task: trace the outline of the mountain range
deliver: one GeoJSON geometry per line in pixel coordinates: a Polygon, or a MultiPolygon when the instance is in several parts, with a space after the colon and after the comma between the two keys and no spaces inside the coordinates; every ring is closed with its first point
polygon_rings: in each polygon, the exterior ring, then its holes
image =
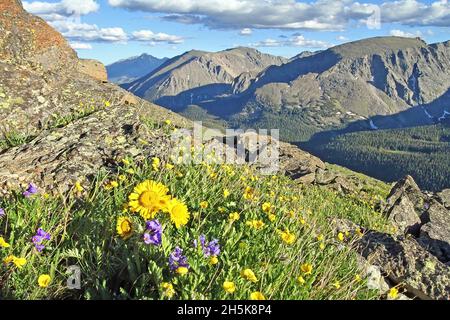
{"type": "MultiPolygon", "coordinates": [[[[328,145],[334,136],[352,132],[437,125],[450,117],[450,41],[430,44],[419,38],[387,37],[375,37],[347,43],[318,52],[303,52],[289,59],[263,54],[254,49],[241,47],[214,53],[199,51],[190,51],[169,60],[149,74],[122,87],[143,98],[177,112],[193,120],[203,120],[208,126],[243,128],[280,128],[280,136],[284,140],[296,143],[311,152],[319,152],[317,148],[322,144],[328,145]]],[[[449,185],[445,183],[435,186],[425,178],[423,186],[435,188],[449,185]]],[[[332,162],[326,150],[320,148],[320,155],[332,162]]],[[[339,164],[352,167],[356,164],[341,160],[339,164]]],[[[382,174],[378,178],[387,178],[382,174]]],[[[422,163],[416,167],[424,167],[422,163]]]]}
{"type": "Polygon", "coordinates": [[[161,59],[145,53],[141,54],[141,55],[121,60],[106,66],[107,71],[108,75],[108,80],[112,82],[117,84],[121,84],[131,82],[140,78],[151,72],[162,64],[168,60],[168,58],[161,58],[161,59]]]}
{"type": "Polygon", "coordinates": [[[215,53],[191,51],[171,59],[149,74],[123,87],[141,97],[176,111],[181,111],[190,105],[196,105],[213,115],[220,117],[233,125],[266,125],[269,118],[284,118],[287,113],[297,124],[284,134],[292,141],[303,141],[313,134],[324,130],[341,128],[351,123],[358,123],[359,127],[370,129],[421,125],[434,123],[448,116],[450,107],[447,103],[450,84],[450,41],[429,45],[419,38],[377,37],[344,44],[324,51],[302,53],[289,60],[264,54],[249,48],[237,48],[215,53]],[[299,134],[298,127],[303,128],[299,134]]]}

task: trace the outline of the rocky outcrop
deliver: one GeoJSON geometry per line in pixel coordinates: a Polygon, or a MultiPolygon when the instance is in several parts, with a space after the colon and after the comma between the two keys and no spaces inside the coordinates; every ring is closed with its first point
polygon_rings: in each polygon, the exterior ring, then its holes
{"type": "Polygon", "coordinates": [[[420,230],[420,234],[418,239],[419,243],[423,246],[440,260],[450,266],[450,211],[436,201],[432,201],[427,210],[421,217],[422,223],[420,230]]]}
{"type": "Polygon", "coordinates": [[[100,62],[96,60],[88,59],[80,59],[78,65],[78,69],[80,72],[89,76],[92,78],[102,82],[107,82],[108,80],[107,72],[105,66],[100,62]]]}
{"type": "Polygon", "coordinates": [[[13,64],[25,66],[26,65],[35,69],[41,69],[47,71],[58,71],[63,69],[67,71],[76,67],[77,57],[75,52],[69,45],[62,35],[56,31],[40,18],[34,16],[25,12],[19,0],[1,0],[0,5],[0,61],[6,62],[13,64]]]}
{"type": "Polygon", "coordinates": [[[446,300],[450,299],[450,268],[441,262],[434,256],[424,249],[416,240],[409,237],[404,238],[402,237],[396,238],[389,235],[373,231],[368,231],[361,239],[357,241],[356,250],[367,260],[372,264],[379,266],[388,279],[397,285],[401,285],[410,294],[421,299],[429,299],[446,300]]]}

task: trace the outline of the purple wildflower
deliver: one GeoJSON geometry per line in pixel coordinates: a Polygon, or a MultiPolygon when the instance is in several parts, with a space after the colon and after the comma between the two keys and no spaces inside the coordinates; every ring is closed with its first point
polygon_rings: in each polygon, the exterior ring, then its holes
{"type": "Polygon", "coordinates": [[[162,241],[162,229],[161,225],[158,220],[154,220],[150,221],[146,221],[146,231],[143,236],[145,244],[149,244],[156,245],[160,245],[162,241]]]}
{"type": "Polygon", "coordinates": [[[180,247],[176,247],[169,257],[169,266],[172,271],[174,271],[181,267],[189,268],[190,267],[185,256],[182,255],[183,251],[180,247]]]}
{"type": "Polygon", "coordinates": [[[41,243],[45,240],[50,240],[51,238],[51,237],[50,233],[45,232],[42,228],[39,228],[35,236],[33,236],[32,241],[38,251],[40,252],[46,247],[41,243]]]}
{"type": "MultiPolygon", "coordinates": [[[[206,241],[206,237],[202,234],[199,238],[201,246],[203,252],[205,257],[216,256],[220,255],[220,246],[217,239],[213,239],[212,241],[208,242],[206,241]]],[[[197,242],[195,240],[195,248],[197,242]]]]}
{"type": "Polygon", "coordinates": [[[33,184],[31,182],[28,186],[27,190],[23,192],[23,196],[26,197],[30,197],[32,195],[36,194],[38,191],[37,187],[33,184]]]}
{"type": "Polygon", "coordinates": [[[203,249],[204,254],[206,257],[213,256],[218,256],[220,253],[220,246],[217,239],[214,239],[208,243],[203,249]]]}
{"type": "Polygon", "coordinates": [[[2,208],[0,208],[0,218],[5,216],[6,214],[4,209],[2,208]]]}

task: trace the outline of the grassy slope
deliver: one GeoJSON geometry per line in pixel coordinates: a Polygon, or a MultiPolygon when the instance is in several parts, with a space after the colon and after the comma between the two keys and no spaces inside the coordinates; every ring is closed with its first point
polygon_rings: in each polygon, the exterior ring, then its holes
{"type": "MultiPolygon", "coordinates": [[[[84,182],[84,192],[54,196],[38,195],[27,199],[18,193],[7,199],[0,199],[0,208],[5,208],[6,216],[0,219],[0,234],[12,246],[0,249],[0,259],[12,254],[27,259],[27,264],[20,269],[11,264],[0,264],[0,297],[13,299],[46,298],[159,299],[164,297],[161,282],[172,282],[176,292],[175,299],[248,299],[251,292],[260,291],[269,299],[362,299],[377,298],[376,293],[366,290],[365,279],[358,281],[354,278],[360,274],[354,254],[337,240],[335,232],[330,228],[329,217],[343,217],[370,228],[387,230],[389,226],[379,213],[375,212],[370,204],[354,196],[343,196],[319,187],[301,187],[283,176],[260,176],[245,166],[210,165],[204,164],[177,165],[172,169],[161,168],[156,172],[149,163],[134,164],[130,158],[131,164],[123,166],[116,175],[99,174],[96,180],[90,183],[84,182]],[[185,201],[191,214],[189,223],[177,231],[164,212],[156,216],[164,226],[162,247],[146,246],[141,239],[145,222],[140,216],[122,209],[135,184],[150,179],[164,183],[172,195],[185,201]],[[217,238],[221,246],[218,265],[212,265],[191,243],[203,233],[208,239],[217,238]],[[168,256],[175,246],[181,246],[192,268],[186,276],[177,276],[168,270],[168,256]],[[80,291],[66,289],[67,269],[71,264],[80,266],[82,274],[82,287],[80,291]],[[129,217],[133,220],[134,235],[126,241],[116,234],[116,223],[119,216],[129,217]],[[39,227],[51,233],[52,238],[40,254],[34,249],[31,239],[39,227]],[[36,285],[39,275],[49,273],[52,278],[51,285],[44,289],[36,285]],[[251,268],[259,280],[255,283],[243,279],[239,273],[245,268],[251,268]],[[293,244],[285,244],[277,230],[288,230],[296,236],[293,244]],[[263,202],[271,202],[276,219],[272,222],[262,208],[263,202]],[[236,292],[228,295],[221,286],[226,279],[236,284],[236,292]],[[258,231],[245,223],[252,220],[263,220],[264,227],[258,231]],[[248,185],[254,190],[255,199],[245,200],[242,194],[248,185]],[[312,264],[312,272],[309,276],[300,270],[304,263],[312,264]],[[228,219],[231,212],[239,212],[240,219],[232,223],[228,219]],[[117,181],[119,185],[112,189],[104,187],[111,181],[117,181]],[[208,201],[208,208],[202,209],[199,205],[201,201],[208,201]],[[301,275],[306,282],[300,285],[297,280],[301,275]],[[222,195],[226,188],[231,194],[226,198],[222,195]]],[[[350,241],[354,235],[350,233],[345,241],[350,241]]]]}

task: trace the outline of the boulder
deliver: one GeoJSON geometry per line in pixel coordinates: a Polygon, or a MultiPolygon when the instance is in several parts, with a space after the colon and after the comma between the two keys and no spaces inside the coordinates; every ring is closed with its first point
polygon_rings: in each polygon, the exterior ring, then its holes
{"type": "Polygon", "coordinates": [[[401,195],[385,214],[388,219],[396,226],[398,233],[403,234],[411,233],[412,234],[418,234],[420,227],[421,221],[418,215],[415,210],[414,205],[409,199],[409,197],[405,195],[401,195]]]}
{"type": "Polygon", "coordinates": [[[357,241],[355,248],[369,263],[380,267],[382,272],[386,275],[388,279],[397,285],[402,285],[410,294],[422,299],[446,300],[450,298],[450,268],[441,262],[434,256],[427,251],[414,239],[410,236],[404,237],[396,237],[386,234],[374,231],[369,231],[363,235],[361,239],[357,241]]]}
{"type": "Polygon", "coordinates": [[[419,243],[422,245],[442,262],[446,263],[450,263],[450,211],[436,201],[432,201],[427,211],[421,216],[422,222],[422,226],[420,230],[420,235],[418,239],[419,243]]]}
{"type": "Polygon", "coordinates": [[[387,206],[386,211],[389,211],[393,205],[395,205],[400,197],[406,196],[414,204],[414,208],[419,216],[425,209],[427,198],[422,192],[412,177],[409,175],[397,182],[392,189],[386,200],[386,204],[387,206]]]}
{"type": "Polygon", "coordinates": [[[105,66],[100,62],[96,60],[88,59],[80,59],[78,65],[78,71],[89,76],[94,79],[102,82],[106,82],[108,81],[107,72],[105,66]]]}
{"type": "Polygon", "coordinates": [[[438,193],[437,192],[437,197],[438,201],[448,209],[450,209],[450,189],[446,189],[442,191],[438,193]]]}

